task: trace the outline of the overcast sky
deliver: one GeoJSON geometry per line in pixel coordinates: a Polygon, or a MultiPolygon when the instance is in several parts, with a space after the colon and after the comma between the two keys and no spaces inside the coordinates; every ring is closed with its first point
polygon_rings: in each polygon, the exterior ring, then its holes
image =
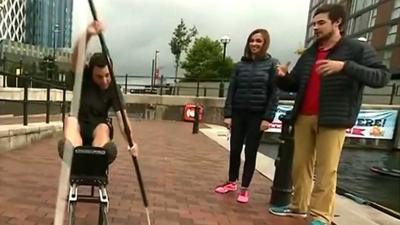
{"type": "MultiPolygon", "coordinates": [[[[294,61],[298,58],[293,52],[304,44],[305,37],[309,0],[178,0],[94,0],[100,18],[106,25],[105,38],[115,65],[115,70],[117,74],[127,73],[137,75],[148,75],[151,71],[151,62],[156,50],[160,51],[158,64],[161,68],[161,74],[168,76],[174,76],[174,57],[171,53],[168,43],[171,39],[173,31],[182,18],[188,27],[196,26],[199,32],[198,36],[207,36],[218,41],[224,35],[230,36],[231,40],[227,47],[227,56],[232,57],[236,62],[242,56],[246,38],[251,31],[257,28],[265,28],[270,32],[271,42],[269,52],[282,62],[294,61]]],[[[87,1],[74,0],[73,27],[73,44],[92,18],[90,12],[87,1]]],[[[93,52],[100,49],[98,39],[94,39],[89,46],[89,51],[93,52]]]]}

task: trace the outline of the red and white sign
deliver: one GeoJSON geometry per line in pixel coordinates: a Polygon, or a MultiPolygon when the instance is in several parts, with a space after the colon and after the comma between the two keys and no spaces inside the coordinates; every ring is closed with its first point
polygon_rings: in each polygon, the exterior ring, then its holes
{"type": "MultiPolygon", "coordinates": [[[[183,120],[186,121],[194,121],[195,111],[196,104],[186,104],[184,108],[184,113],[183,120]]],[[[198,106],[199,108],[199,121],[202,121],[204,112],[204,110],[203,106],[198,106]]]]}

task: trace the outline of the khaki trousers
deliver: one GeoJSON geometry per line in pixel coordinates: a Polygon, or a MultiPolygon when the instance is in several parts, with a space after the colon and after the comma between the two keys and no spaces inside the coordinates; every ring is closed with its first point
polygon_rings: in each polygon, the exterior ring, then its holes
{"type": "Polygon", "coordinates": [[[299,115],[295,123],[293,168],[292,172],[294,191],[294,195],[292,201],[292,207],[302,212],[309,212],[312,216],[330,223],[333,219],[335,200],[335,195],[337,179],[337,171],[341,153],[345,137],[346,128],[337,128],[317,127],[317,116],[311,116],[299,115]],[[314,173],[316,179],[313,185],[313,179],[314,173]]]}

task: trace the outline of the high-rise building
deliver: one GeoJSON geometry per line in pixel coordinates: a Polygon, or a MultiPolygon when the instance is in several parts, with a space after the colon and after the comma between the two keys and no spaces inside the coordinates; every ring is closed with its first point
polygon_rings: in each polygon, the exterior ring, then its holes
{"type": "Polygon", "coordinates": [[[308,22],[306,38],[306,47],[312,42],[313,32],[311,21],[316,9],[325,3],[339,3],[343,5],[347,11],[346,28],[345,32],[347,36],[355,38],[365,38],[377,51],[381,57],[384,63],[391,70],[393,74],[400,74],[400,0],[311,0],[310,2],[308,22]]]}
{"type": "Polygon", "coordinates": [[[25,12],[26,0],[1,0],[0,3],[0,40],[7,39],[20,42],[24,41],[25,33],[25,12]]]}
{"type": "Polygon", "coordinates": [[[33,45],[37,45],[50,48],[71,48],[72,18],[73,0],[26,0],[26,12],[27,16],[26,33],[26,42],[33,45]]]}

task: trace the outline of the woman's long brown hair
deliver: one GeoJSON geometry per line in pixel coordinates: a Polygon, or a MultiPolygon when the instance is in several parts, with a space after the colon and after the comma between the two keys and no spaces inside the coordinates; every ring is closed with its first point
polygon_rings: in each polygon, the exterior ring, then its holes
{"type": "Polygon", "coordinates": [[[252,54],[250,50],[249,44],[250,40],[253,35],[258,33],[261,34],[264,39],[264,44],[261,51],[260,50],[260,54],[255,56],[255,58],[261,58],[265,56],[269,47],[270,43],[270,37],[268,31],[265,29],[256,29],[250,33],[247,39],[246,46],[245,44],[244,56],[247,58],[252,58],[252,54]]]}

